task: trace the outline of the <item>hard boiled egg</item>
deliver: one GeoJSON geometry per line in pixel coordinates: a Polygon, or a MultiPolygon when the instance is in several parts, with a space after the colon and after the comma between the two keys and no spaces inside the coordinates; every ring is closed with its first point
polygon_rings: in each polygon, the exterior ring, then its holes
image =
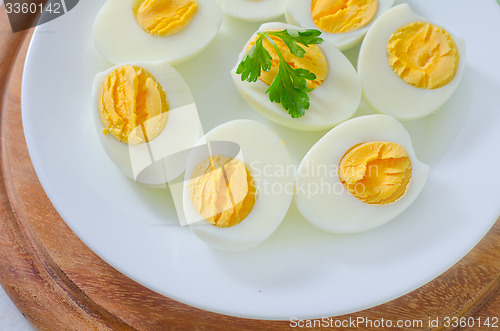
{"type": "Polygon", "coordinates": [[[455,36],[440,26],[430,23],[425,19],[415,14],[406,3],[392,8],[387,12],[375,23],[367,34],[361,48],[358,63],[358,69],[365,98],[377,111],[403,120],[416,119],[427,115],[439,109],[449,98],[458,86],[463,74],[465,66],[465,44],[463,40],[455,36]]]}
{"type": "Polygon", "coordinates": [[[202,129],[196,106],[190,91],[183,79],[175,69],[165,62],[155,63],[133,63],[116,66],[96,75],[93,86],[92,107],[94,122],[99,139],[104,150],[111,160],[125,175],[138,182],[154,185],[164,183],[177,177],[184,171],[190,150],[203,135],[202,129]]]}
{"type": "Polygon", "coordinates": [[[205,48],[215,36],[222,22],[222,13],[217,4],[212,0],[108,0],[99,13],[94,23],[93,36],[96,47],[101,54],[109,61],[115,64],[139,61],[154,61],[163,60],[173,64],[193,56],[205,48]]]}
{"type": "Polygon", "coordinates": [[[265,126],[257,122],[249,120],[237,120],[222,124],[209,132],[190,155],[185,175],[183,195],[183,201],[185,218],[195,235],[212,247],[227,251],[238,251],[255,247],[271,235],[282,221],[290,205],[294,189],[294,175],[290,168],[290,157],[279,137],[265,126]]]}
{"type": "Polygon", "coordinates": [[[392,7],[394,0],[286,0],[286,18],[288,23],[300,26],[306,28],[313,28],[320,29],[323,33],[322,37],[327,41],[332,43],[341,50],[346,50],[358,44],[375,21],[386,11],[392,7]]]}
{"type": "Polygon", "coordinates": [[[262,25],[246,44],[231,72],[234,83],[241,95],[253,108],[272,121],[291,128],[309,131],[329,128],[351,117],[359,105],[361,97],[361,89],[357,73],[347,58],[332,44],[326,43],[304,47],[306,54],[302,59],[291,54],[285,44],[278,39],[273,39],[278,46],[285,59],[292,68],[302,68],[313,72],[317,78],[309,83],[309,88],[314,89],[308,93],[310,100],[310,108],[305,111],[305,115],[299,118],[293,118],[280,104],[269,101],[269,96],[266,92],[278,72],[279,60],[277,54],[266,39],[263,46],[271,53],[273,66],[269,72],[262,72],[260,78],[255,82],[242,81],[240,76],[236,72],[239,64],[246,56],[247,51],[255,41],[259,32],[287,29],[297,31],[302,29],[291,25],[280,23],[267,23],[262,25]]]}
{"type": "Polygon", "coordinates": [[[369,115],[352,119],[335,127],[316,143],[307,154],[298,168],[296,188],[296,203],[303,216],[314,225],[326,231],[334,233],[353,233],[373,229],[386,223],[398,216],[413,203],[422,190],[427,180],[429,168],[417,159],[408,133],[400,122],[388,115],[369,115]]]}
{"type": "Polygon", "coordinates": [[[224,13],[235,18],[248,21],[267,21],[278,17],[284,14],[285,4],[285,0],[215,0],[221,7],[224,13]]]}

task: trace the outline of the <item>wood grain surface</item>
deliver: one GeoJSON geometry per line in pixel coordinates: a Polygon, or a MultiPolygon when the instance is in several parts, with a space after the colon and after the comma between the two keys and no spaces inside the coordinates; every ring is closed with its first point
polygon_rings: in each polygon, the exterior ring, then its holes
{"type": "MultiPolygon", "coordinates": [[[[79,240],[59,216],[46,196],[35,174],[25,144],[21,120],[20,99],[23,64],[30,32],[11,34],[3,5],[0,9],[0,155],[0,282],[16,305],[35,327],[41,330],[107,330],[111,329],[128,330],[244,330],[267,329],[277,330],[290,328],[290,321],[271,321],[244,319],[217,314],[194,308],[157,294],[122,275],[97,256],[79,240]]],[[[334,318],[340,320],[362,317],[374,320],[420,320],[422,324],[405,329],[431,329],[428,320],[454,316],[478,318],[500,317],[500,221],[497,221],[489,233],[465,258],[439,277],[422,287],[398,299],[377,307],[353,314],[334,318]]],[[[470,330],[489,329],[474,327],[470,330]]],[[[436,329],[445,328],[441,323],[436,329]]]]}

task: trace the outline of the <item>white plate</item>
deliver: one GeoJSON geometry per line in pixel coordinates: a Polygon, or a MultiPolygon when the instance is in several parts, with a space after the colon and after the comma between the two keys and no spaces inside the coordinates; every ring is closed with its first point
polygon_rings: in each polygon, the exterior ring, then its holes
{"type": "MultiPolygon", "coordinates": [[[[468,49],[466,70],[462,83],[453,97],[439,112],[424,119],[405,123],[412,137],[418,157],[431,166],[430,178],[420,197],[403,215],[386,225],[373,231],[354,235],[330,235],[314,228],[299,215],[294,202],[282,225],[264,244],[248,252],[230,254],[211,249],[197,239],[187,227],[179,227],[168,191],[143,188],[122,175],[108,159],[98,141],[92,122],[90,99],[93,75],[109,66],[97,54],[90,39],[93,20],[102,4],[102,0],[86,0],[62,17],[38,28],[33,37],[25,68],[22,93],[22,116],[27,143],[36,172],[48,196],[61,216],[80,238],[103,259],[131,278],[162,294],[193,306],[216,312],[237,316],[268,319],[313,318],[354,312],[386,302],[414,290],[442,273],[464,256],[485,234],[500,214],[500,176],[498,171],[500,136],[500,79],[499,44],[491,38],[493,31],[500,31],[500,8],[495,0],[480,1],[472,7],[468,1],[444,0],[420,0],[408,1],[415,11],[464,38],[468,49]]],[[[243,45],[259,25],[226,19],[221,31],[208,49],[188,62],[176,66],[190,86],[198,104],[205,132],[226,121],[239,118],[256,119],[268,125],[283,138],[296,164],[325,132],[306,133],[283,128],[268,121],[249,108],[234,88],[229,73],[243,45]]],[[[364,103],[357,114],[372,113],[364,103]]],[[[355,63],[357,48],[347,53],[355,63]]]]}

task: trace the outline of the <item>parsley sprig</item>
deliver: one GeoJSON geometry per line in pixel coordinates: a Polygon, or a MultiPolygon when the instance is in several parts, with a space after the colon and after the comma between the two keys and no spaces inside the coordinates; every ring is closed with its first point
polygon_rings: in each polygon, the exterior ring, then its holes
{"type": "Polygon", "coordinates": [[[285,60],[279,48],[271,37],[272,36],[280,38],[287,46],[292,54],[302,59],[306,53],[300,45],[306,46],[323,43],[323,39],[319,38],[321,31],[313,29],[303,31],[286,29],[281,31],[269,31],[258,33],[258,38],[255,43],[248,51],[245,58],[238,66],[236,73],[241,75],[241,81],[255,82],[260,76],[262,71],[269,71],[272,66],[272,57],[262,44],[266,38],[276,51],[279,60],[278,73],[269,87],[266,92],[269,96],[271,102],[280,103],[284,109],[288,111],[292,118],[297,118],[302,117],[310,105],[308,93],[312,90],[307,86],[307,80],[312,80],[316,79],[315,74],[303,68],[292,68],[285,60]]]}

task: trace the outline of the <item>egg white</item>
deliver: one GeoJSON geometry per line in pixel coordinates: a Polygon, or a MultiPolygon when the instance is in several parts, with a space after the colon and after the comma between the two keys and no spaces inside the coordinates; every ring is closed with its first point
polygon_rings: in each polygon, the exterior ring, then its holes
{"type": "MultiPolygon", "coordinates": [[[[334,44],[339,49],[343,51],[356,46],[363,38],[367,32],[374,23],[381,15],[392,7],[394,3],[394,0],[378,0],[378,7],[376,15],[368,24],[361,28],[345,33],[333,33],[323,32],[322,36],[325,40],[334,44]]],[[[312,0],[286,0],[285,16],[288,23],[300,26],[304,28],[312,28],[319,29],[313,21],[311,13],[311,8],[312,0]]]]}
{"type": "Polygon", "coordinates": [[[277,170],[288,169],[291,162],[288,152],[277,135],[262,124],[251,120],[235,120],[221,125],[208,132],[200,142],[200,146],[204,147],[208,143],[210,147],[206,148],[195,148],[190,156],[185,175],[183,197],[184,214],[187,222],[196,236],[212,247],[226,251],[239,251],[249,249],[258,245],[268,238],[277,228],[285,216],[289,208],[293,194],[294,182],[294,174],[285,172],[279,176],[275,175],[277,170]],[[230,156],[235,158],[244,163],[252,176],[256,187],[256,199],[254,207],[249,214],[240,224],[227,228],[220,228],[205,221],[195,209],[190,196],[190,179],[195,167],[210,156],[219,154],[230,156]],[[232,147],[235,143],[239,146],[240,152],[233,155],[232,147]],[[232,144],[220,144],[216,142],[231,142],[232,144]]]}
{"type": "Polygon", "coordinates": [[[235,85],[242,96],[254,109],[269,119],[279,124],[295,129],[307,131],[320,130],[330,128],[350,118],[358,108],[361,98],[361,89],[359,79],[355,69],[346,57],[334,46],[326,42],[319,45],[327,60],[329,67],[328,75],[322,85],[308,93],[310,100],[310,108],[305,111],[305,115],[299,118],[292,118],[286,110],[279,104],[270,101],[266,90],[270,87],[259,80],[253,82],[241,81],[241,76],[236,73],[238,65],[246,55],[245,51],[249,44],[258,33],[270,30],[279,30],[288,29],[301,30],[301,28],[283,23],[265,23],[258,30],[247,42],[239,56],[236,64],[231,73],[235,85]]]}
{"type": "Polygon", "coordinates": [[[165,128],[156,138],[146,143],[132,145],[120,142],[110,134],[104,134],[102,130],[104,129],[100,116],[98,105],[100,90],[102,83],[111,72],[122,65],[112,67],[107,70],[96,75],[93,83],[92,104],[92,109],[96,131],[100,142],[106,153],[114,164],[128,177],[142,184],[156,185],[165,183],[179,176],[185,169],[189,151],[199,140],[203,135],[201,124],[194,100],[188,87],[178,72],[166,62],[145,63],[139,62],[128,65],[141,67],[148,71],[162,87],[166,95],[169,106],[168,116],[165,128]]]}
{"type": "Polygon", "coordinates": [[[145,61],[155,61],[162,60],[174,64],[185,60],[199,53],[210,43],[217,33],[222,22],[223,15],[218,5],[212,0],[198,0],[198,9],[192,21],[181,31],[172,35],[164,36],[154,36],[144,31],[137,23],[132,9],[134,0],[107,0],[94,21],[93,35],[94,43],[99,52],[109,61],[116,64],[128,62],[145,61]]]}
{"type": "Polygon", "coordinates": [[[285,4],[285,0],[263,0],[259,1],[249,0],[215,0],[221,7],[222,11],[226,14],[235,18],[247,21],[266,21],[274,19],[284,14],[285,4]]]}
{"type": "Polygon", "coordinates": [[[429,21],[415,14],[407,4],[403,4],[394,7],[383,15],[372,27],[366,36],[361,47],[358,62],[358,71],[360,76],[364,97],[373,108],[382,113],[393,116],[402,120],[408,120],[420,118],[437,111],[450,97],[459,85],[465,69],[466,55],[465,44],[463,40],[455,36],[448,31],[454,40],[459,52],[459,65],[455,77],[445,86],[435,89],[425,89],[416,87],[407,83],[397,75],[391,67],[387,55],[387,45],[393,33],[402,26],[417,21],[429,21]]]}
{"type": "Polygon", "coordinates": [[[298,169],[296,188],[296,201],[298,208],[305,218],[314,225],[326,231],[334,233],[352,233],[370,230],[385,224],[399,215],[413,203],[423,189],[428,176],[429,167],[419,161],[416,157],[410,136],[402,124],[392,117],[384,115],[369,115],[355,118],[341,124],[330,131],[314,145],[304,158],[298,169]],[[367,204],[361,201],[351,194],[343,185],[338,175],[338,166],[346,151],[357,144],[374,141],[384,141],[397,143],[406,150],[410,158],[412,166],[412,177],[404,195],[393,203],[383,205],[367,204]],[[328,172],[324,171],[322,167],[327,167],[334,170],[328,172]]]}

